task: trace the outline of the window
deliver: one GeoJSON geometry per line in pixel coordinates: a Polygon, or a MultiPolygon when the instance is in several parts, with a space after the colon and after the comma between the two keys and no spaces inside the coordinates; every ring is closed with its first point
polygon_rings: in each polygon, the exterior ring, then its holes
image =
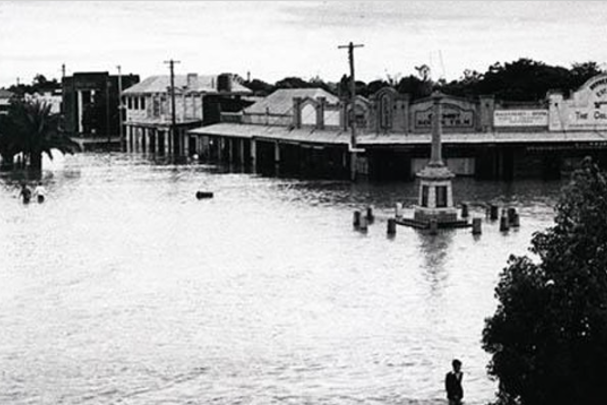
{"type": "Polygon", "coordinates": [[[161,95],[160,98],[160,114],[168,114],[167,101],[167,99],[165,95],[161,95]]]}
{"type": "Polygon", "coordinates": [[[447,186],[437,186],[436,189],[436,207],[439,208],[447,207],[447,186]]]}
{"type": "Polygon", "coordinates": [[[422,187],[421,204],[422,207],[428,207],[428,202],[429,188],[427,185],[423,185],[422,187]]]}
{"type": "Polygon", "coordinates": [[[132,103],[132,99],[131,97],[127,97],[127,105],[128,109],[132,109],[133,107],[132,103]]]}
{"type": "Polygon", "coordinates": [[[134,109],[137,110],[139,109],[139,99],[140,98],[136,97],[134,99],[134,109]]]}
{"type": "Polygon", "coordinates": [[[392,113],[391,102],[390,98],[388,94],[384,94],[380,100],[380,127],[383,129],[390,129],[392,125],[392,113]]]}
{"type": "Polygon", "coordinates": [[[160,117],[161,111],[161,100],[157,97],[153,97],[152,100],[152,116],[155,117],[160,117]]]}
{"type": "Polygon", "coordinates": [[[145,97],[141,97],[140,104],[141,109],[144,110],[145,110],[145,97]]]}

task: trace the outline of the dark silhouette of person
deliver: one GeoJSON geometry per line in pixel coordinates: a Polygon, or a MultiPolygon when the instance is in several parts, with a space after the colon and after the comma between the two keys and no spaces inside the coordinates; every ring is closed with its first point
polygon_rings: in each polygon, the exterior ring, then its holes
{"type": "Polygon", "coordinates": [[[449,405],[461,405],[463,397],[463,391],[462,382],[463,374],[461,371],[461,366],[462,364],[460,360],[454,359],[452,362],[452,370],[446,374],[445,381],[445,386],[447,394],[447,397],[449,401],[449,405]]]}
{"type": "Polygon", "coordinates": [[[19,196],[22,197],[23,201],[25,204],[29,203],[32,195],[32,193],[28,186],[24,183],[23,182],[22,187],[19,196]]]}

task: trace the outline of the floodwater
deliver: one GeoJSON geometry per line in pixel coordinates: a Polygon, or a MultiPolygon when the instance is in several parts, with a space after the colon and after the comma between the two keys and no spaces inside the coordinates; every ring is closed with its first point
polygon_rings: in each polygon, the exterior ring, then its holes
{"type": "Polygon", "coordinates": [[[481,204],[491,200],[519,208],[521,228],[500,234],[497,223],[483,222],[483,234],[475,239],[468,229],[445,231],[434,237],[402,226],[394,238],[386,237],[386,220],[399,200],[410,207],[416,194],[415,183],[351,184],[347,182],[267,178],[249,174],[223,172],[211,166],[160,164],[141,157],[114,153],[67,156],[47,164],[42,179],[48,191],[46,203],[23,205],[18,198],[18,174],[0,174],[0,404],[445,404],[443,378],[455,356],[463,361],[466,404],[485,404],[493,399],[496,383],[485,374],[489,357],[480,346],[484,318],[495,311],[494,287],[510,253],[526,254],[532,233],[552,225],[553,207],[562,183],[533,181],[512,183],[478,182],[468,179],[455,180],[455,200],[471,202],[471,215],[485,217],[481,204]],[[372,203],[377,217],[366,234],[352,229],[353,211],[372,203]],[[214,199],[196,200],[195,191],[214,191],[214,199]]]}

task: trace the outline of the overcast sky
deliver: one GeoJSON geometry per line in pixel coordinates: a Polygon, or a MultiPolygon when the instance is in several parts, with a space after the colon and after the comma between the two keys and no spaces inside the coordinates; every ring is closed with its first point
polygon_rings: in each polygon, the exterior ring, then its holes
{"type": "Polygon", "coordinates": [[[296,76],[308,79],[317,75],[327,81],[337,81],[348,70],[347,51],[336,48],[351,41],[365,46],[355,51],[356,78],[365,81],[415,74],[414,66],[429,64],[434,80],[444,76],[447,80],[459,78],[466,68],[483,72],[494,62],[508,62],[524,57],[566,67],[576,62],[595,61],[603,65],[607,60],[607,2],[561,1],[471,1],[407,1],[389,2],[299,1],[245,2],[227,1],[15,1],[0,0],[0,87],[14,84],[19,77],[21,82],[30,83],[37,72],[49,78],[61,78],[61,65],[65,62],[67,74],[83,71],[106,71],[117,74],[117,64],[122,66],[122,72],[139,74],[142,79],[151,75],[169,73],[163,62],[171,58],[181,61],[176,67],[176,73],[213,74],[231,72],[273,83],[287,76],[296,76]]]}

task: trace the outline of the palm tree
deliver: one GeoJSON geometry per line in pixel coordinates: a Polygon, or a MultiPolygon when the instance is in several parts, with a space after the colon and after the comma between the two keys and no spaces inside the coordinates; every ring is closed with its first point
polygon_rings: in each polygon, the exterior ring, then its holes
{"type": "Polygon", "coordinates": [[[28,158],[31,170],[42,170],[42,156],[44,152],[52,159],[52,150],[55,149],[64,154],[67,153],[72,154],[80,149],[78,144],[74,141],[64,132],[59,128],[59,115],[51,113],[51,105],[37,100],[31,101],[17,101],[11,107],[9,114],[11,123],[9,127],[12,132],[9,136],[13,149],[23,153],[28,158]]]}
{"type": "Polygon", "coordinates": [[[14,128],[14,123],[12,119],[12,115],[7,114],[0,115],[0,170],[9,170],[13,168],[14,160],[14,156],[19,152],[17,144],[17,137],[14,128]]]}

